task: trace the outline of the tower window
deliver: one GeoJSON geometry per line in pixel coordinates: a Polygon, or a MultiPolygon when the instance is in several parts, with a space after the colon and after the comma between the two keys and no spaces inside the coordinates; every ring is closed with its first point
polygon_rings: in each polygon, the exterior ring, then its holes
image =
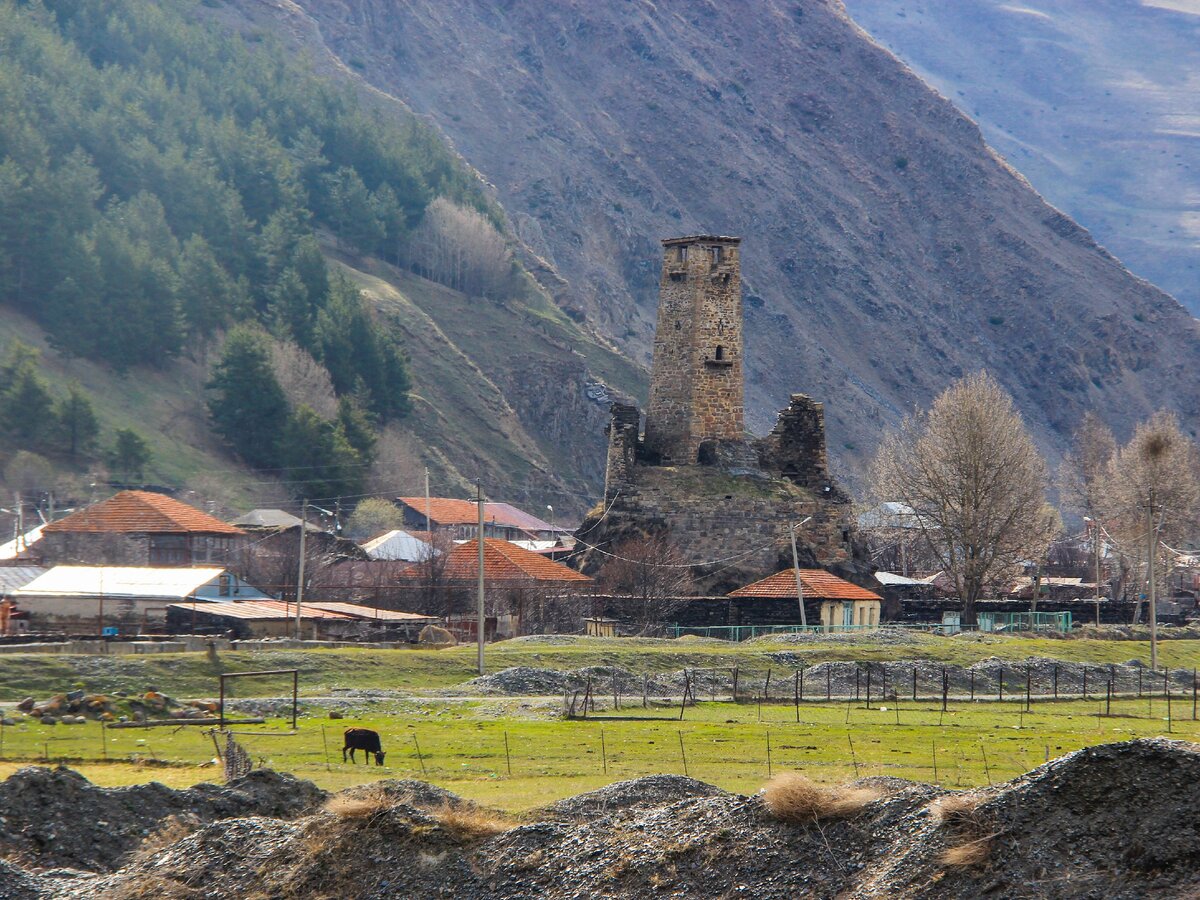
{"type": "Polygon", "coordinates": [[[718,345],[715,350],[715,359],[719,361],[724,360],[724,346],[718,345]]]}
{"type": "Polygon", "coordinates": [[[712,265],[715,267],[721,264],[722,260],[722,254],[723,248],[720,246],[714,246],[710,248],[712,265]]]}
{"type": "Polygon", "coordinates": [[[687,261],[687,251],[688,249],[686,245],[678,245],[676,248],[676,257],[678,262],[682,263],[687,261]]]}

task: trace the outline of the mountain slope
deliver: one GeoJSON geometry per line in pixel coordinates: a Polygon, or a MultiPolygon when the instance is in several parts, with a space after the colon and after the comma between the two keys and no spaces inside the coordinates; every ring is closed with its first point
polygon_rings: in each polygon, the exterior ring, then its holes
{"type": "Polygon", "coordinates": [[[1200,3],[1195,0],[1031,0],[1017,5],[1000,0],[966,3],[956,0],[846,0],[849,12],[864,28],[979,122],[989,142],[1028,177],[1038,189],[1082,223],[1137,272],[1174,295],[1195,313],[1200,313],[1200,61],[1200,3]]]}
{"type": "Polygon", "coordinates": [[[1195,375],[1200,358],[1197,324],[1172,298],[1130,274],[1071,220],[1050,206],[987,148],[976,126],[860,32],[833,0],[696,3],[675,0],[621,4],[398,0],[236,0],[247,22],[290,32],[347,62],[366,79],[435,119],[469,161],[491,180],[519,235],[569,283],[561,294],[631,352],[647,360],[655,306],[660,236],[701,231],[741,234],[747,299],[748,410],[751,427],[762,432],[791,391],[804,390],[826,401],[832,453],[857,469],[885,427],[967,371],[987,366],[1013,394],[1042,445],[1055,452],[1086,408],[1097,408],[1121,431],[1159,405],[1176,409],[1192,422],[1200,411],[1195,375]]]}

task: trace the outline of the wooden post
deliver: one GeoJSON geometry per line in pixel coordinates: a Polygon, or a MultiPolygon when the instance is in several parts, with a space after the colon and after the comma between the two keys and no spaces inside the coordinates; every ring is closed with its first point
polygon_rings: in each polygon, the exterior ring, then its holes
{"type": "Polygon", "coordinates": [[[914,664],[912,671],[912,698],[915,703],[918,699],[917,694],[918,690],[917,683],[917,666],[914,664]]]}
{"type": "Polygon", "coordinates": [[[766,744],[768,773],[768,778],[772,778],[772,753],[769,727],[766,732],[766,744]]]}
{"type": "Polygon", "coordinates": [[[985,769],[985,773],[988,780],[989,785],[993,783],[990,773],[990,768],[986,752],[986,748],[981,741],[980,746],[985,769]]]}
{"type": "Polygon", "coordinates": [[[422,753],[415,731],[412,736],[418,757],[423,776],[427,777],[427,772],[422,753]]]}
{"type": "Polygon", "coordinates": [[[796,719],[799,723],[799,703],[800,695],[799,691],[800,675],[800,670],[796,670],[794,674],[794,703],[796,719]]]}
{"type": "Polygon", "coordinates": [[[1139,665],[1137,672],[1138,676],[1138,681],[1137,696],[1139,700],[1142,696],[1143,689],[1142,680],[1142,676],[1143,674],[1142,669],[1139,665]]]}
{"type": "Polygon", "coordinates": [[[998,700],[1003,702],[1004,678],[1004,668],[1002,664],[998,668],[998,700]]]}
{"type": "Polygon", "coordinates": [[[871,692],[872,676],[870,664],[868,662],[866,670],[866,707],[871,709],[871,692]]]}
{"type": "Polygon", "coordinates": [[[859,778],[859,768],[853,742],[851,736],[847,733],[847,739],[851,755],[855,773],[855,778],[859,778]]]}
{"type": "Polygon", "coordinates": [[[735,665],[732,670],[733,688],[733,702],[736,703],[738,698],[739,667],[735,665]]]}
{"type": "Polygon", "coordinates": [[[619,695],[618,690],[617,675],[614,667],[612,683],[614,703],[614,711],[619,710],[619,695]]]}
{"type": "Polygon", "coordinates": [[[606,746],[604,729],[601,728],[600,733],[602,756],[602,761],[603,773],[607,775],[606,746]]]}
{"type": "Polygon", "coordinates": [[[1193,721],[1197,721],[1197,709],[1198,693],[1197,670],[1194,666],[1193,673],[1193,721]]]}
{"type": "Polygon", "coordinates": [[[1026,670],[1026,710],[1028,711],[1031,706],[1031,668],[1027,663],[1026,670]]]}
{"type": "Polygon", "coordinates": [[[947,709],[948,693],[948,676],[944,665],[942,668],[942,710],[944,713],[947,709]]]}
{"type": "Polygon", "coordinates": [[[934,783],[938,783],[938,773],[936,753],[937,753],[936,741],[932,741],[932,755],[933,767],[934,783]]]}
{"type": "Polygon", "coordinates": [[[861,674],[861,668],[856,665],[855,670],[855,696],[854,698],[857,703],[861,698],[861,690],[860,686],[861,674]]]}
{"type": "Polygon", "coordinates": [[[648,676],[643,675],[643,708],[648,708],[648,676]]]}
{"type": "Polygon", "coordinates": [[[826,701],[828,702],[831,698],[831,670],[830,663],[826,661],[826,701]]]}
{"type": "Polygon", "coordinates": [[[772,675],[772,670],[769,666],[763,690],[763,701],[769,701],[769,687],[772,675]]]}
{"type": "Polygon", "coordinates": [[[1106,705],[1105,716],[1111,716],[1111,702],[1113,690],[1113,684],[1111,676],[1106,687],[1106,705]]]}
{"type": "Polygon", "coordinates": [[[1083,699],[1088,699],[1088,683],[1087,679],[1088,669],[1085,663],[1083,667],[1083,682],[1082,687],[1083,699]]]}
{"type": "Polygon", "coordinates": [[[685,749],[682,735],[682,731],[678,731],[678,736],[685,777],[689,775],[685,749]]]}
{"type": "MultiPolygon", "coordinates": [[[[504,741],[506,760],[507,774],[511,777],[512,773],[511,764],[511,759],[508,734],[506,730],[504,733],[504,741]]],[[[602,734],[603,736],[603,729],[602,734]]]]}
{"type": "Polygon", "coordinates": [[[1059,667],[1056,662],[1053,667],[1053,696],[1056,701],[1058,698],[1058,683],[1059,667]]]}
{"type": "MultiPolygon", "coordinates": [[[[327,771],[331,771],[331,767],[329,759],[329,753],[326,730],[326,726],[322,723],[321,730],[325,761],[327,771]]],[[[213,736],[214,744],[216,743],[215,734],[213,736]]]]}

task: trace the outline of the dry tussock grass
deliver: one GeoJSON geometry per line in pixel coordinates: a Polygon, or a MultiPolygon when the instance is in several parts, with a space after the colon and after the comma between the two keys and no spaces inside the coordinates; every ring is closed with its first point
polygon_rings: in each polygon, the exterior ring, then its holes
{"type": "Polygon", "coordinates": [[[939,855],[939,861],[942,865],[951,868],[975,868],[983,865],[989,861],[992,847],[992,836],[988,835],[947,848],[939,855]]]}
{"type": "Polygon", "coordinates": [[[487,838],[507,831],[516,826],[515,821],[496,812],[469,805],[454,806],[447,804],[429,811],[431,816],[448,832],[458,839],[466,841],[487,838]]]}
{"type": "Polygon", "coordinates": [[[949,794],[935,800],[928,806],[933,821],[949,830],[955,843],[943,850],[938,859],[940,864],[948,868],[977,868],[989,862],[995,834],[989,833],[989,824],[979,808],[982,798],[968,794],[949,794]]]}
{"type": "Polygon", "coordinates": [[[132,860],[138,862],[147,860],[163,849],[183,839],[198,829],[202,825],[198,818],[190,814],[178,815],[173,814],[161,820],[157,828],[146,836],[132,855],[132,860]]]}
{"type": "Polygon", "coordinates": [[[827,819],[848,818],[857,815],[868,804],[879,798],[880,792],[871,788],[844,786],[829,786],[817,784],[807,777],[797,772],[786,772],[774,777],[764,788],[764,803],[773,817],[782,821],[797,823],[808,823],[827,819]]]}
{"type": "Polygon", "coordinates": [[[339,793],[330,797],[323,806],[324,810],[342,819],[357,820],[374,818],[394,805],[394,801],[381,789],[373,788],[365,791],[354,793],[339,793]]]}
{"type": "Polygon", "coordinates": [[[208,895],[204,890],[187,886],[177,881],[150,874],[140,874],[134,877],[126,877],[114,888],[109,889],[105,896],[111,900],[200,900],[208,895]]]}

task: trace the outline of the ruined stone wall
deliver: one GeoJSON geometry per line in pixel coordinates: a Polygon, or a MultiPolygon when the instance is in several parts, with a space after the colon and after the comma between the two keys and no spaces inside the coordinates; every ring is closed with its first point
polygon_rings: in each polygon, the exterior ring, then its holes
{"type": "Polygon", "coordinates": [[[665,464],[695,465],[701,441],[742,438],[744,431],[744,397],[742,307],[738,239],[707,236],[663,241],[664,252],[646,428],[646,455],[665,464]]]}
{"type": "Polygon", "coordinates": [[[804,394],[793,394],[788,407],[780,412],[775,426],[771,433],[757,442],[759,461],[762,468],[814,491],[824,492],[827,487],[834,489],[829,479],[823,405],[804,394]]]}
{"type": "Polygon", "coordinates": [[[612,496],[617,486],[633,480],[639,441],[640,413],[636,406],[614,403],[611,408],[611,419],[606,431],[608,438],[608,446],[605,485],[605,497],[612,496]]]}

